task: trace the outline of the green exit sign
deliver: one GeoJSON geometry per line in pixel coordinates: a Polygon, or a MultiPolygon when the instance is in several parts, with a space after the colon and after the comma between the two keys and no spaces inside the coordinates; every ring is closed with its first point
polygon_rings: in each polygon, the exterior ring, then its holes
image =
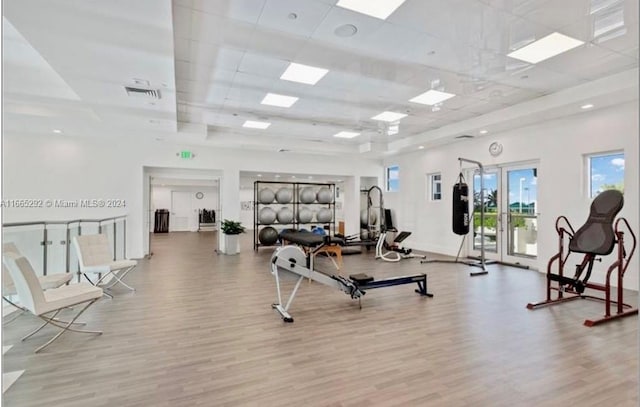
{"type": "Polygon", "coordinates": [[[181,159],[190,159],[194,158],[194,154],[190,151],[188,151],[184,150],[186,151],[181,151],[179,154],[181,159]]]}

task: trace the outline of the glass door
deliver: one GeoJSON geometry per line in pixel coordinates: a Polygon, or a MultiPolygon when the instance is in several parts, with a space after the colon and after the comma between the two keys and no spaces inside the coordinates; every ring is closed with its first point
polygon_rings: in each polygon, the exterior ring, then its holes
{"type": "Polygon", "coordinates": [[[501,243],[502,261],[510,263],[515,263],[535,267],[535,261],[537,257],[537,215],[538,211],[537,202],[537,168],[533,165],[504,167],[502,171],[504,181],[502,186],[503,194],[503,208],[501,212],[502,222],[502,234],[503,238],[501,243]]]}
{"type": "Polygon", "coordinates": [[[532,267],[536,267],[537,249],[537,168],[534,164],[525,165],[497,167],[486,169],[481,183],[479,171],[473,172],[473,227],[470,234],[473,238],[470,245],[471,257],[479,257],[484,244],[485,259],[532,267]],[[481,220],[481,208],[484,208],[484,216],[481,220]]]}
{"type": "Polygon", "coordinates": [[[500,171],[496,168],[491,169],[485,169],[482,181],[479,171],[475,171],[473,177],[473,227],[471,231],[473,237],[472,244],[473,256],[480,256],[480,252],[483,244],[486,259],[496,260],[500,260],[499,254],[500,238],[501,240],[499,223],[500,205],[499,197],[500,171]],[[484,214],[480,211],[484,206],[484,214]]]}

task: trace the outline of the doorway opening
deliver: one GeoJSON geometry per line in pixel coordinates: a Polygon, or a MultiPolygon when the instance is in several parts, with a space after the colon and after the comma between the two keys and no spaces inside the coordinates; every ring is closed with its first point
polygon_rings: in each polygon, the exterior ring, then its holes
{"type": "MultiPolygon", "coordinates": [[[[145,182],[144,195],[146,224],[145,229],[145,255],[151,257],[154,252],[152,246],[163,238],[167,239],[170,234],[183,233],[201,234],[203,238],[208,238],[212,240],[211,250],[216,250],[218,246],[217,232],[220,224],[221,200],[220,185],[221,177],[219,171],[194,170],[163,168],[145,168],[144,178],[145,182]]],[[[157,244],[158,249],[165,246],[157,244]]]]}

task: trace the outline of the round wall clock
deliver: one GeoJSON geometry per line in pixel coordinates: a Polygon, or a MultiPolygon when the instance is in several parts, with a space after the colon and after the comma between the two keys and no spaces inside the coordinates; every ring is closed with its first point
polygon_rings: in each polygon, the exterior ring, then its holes
{"type": "Polygon", "coordinates": [[[196,198],[199,199],[203,199],[204,195],[202,192],[197,192],[195,195],[196,198]]]}
{"type": "Polygon", "coordinates": [[[498,142],[493,142],[489,147],[489,153],[493,156],[497,156],[501,154],[503,150],[503,145],[498,142]]]}

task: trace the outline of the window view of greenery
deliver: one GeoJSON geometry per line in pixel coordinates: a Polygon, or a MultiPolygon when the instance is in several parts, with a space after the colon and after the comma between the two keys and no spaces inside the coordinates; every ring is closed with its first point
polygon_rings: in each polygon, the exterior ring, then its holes
{"type": "Polygon", "coordinates": [[[624,176],[625,162],[624,153],[617,153],[615,154],[601,155],[589,157],[590,191],[590,197],[593,198],[603,191],[613,189],[624,192],[624,176]]]}
{"type": "Polygon", "coordinates": [[[393,192],[398,191],[399,185],[399,166],[396,165],[394,166],[387,167],[387,191],[393,192]]]}
{"type": "Polygon", "coordinates": [[[481,209],[484,205],[484,217],[483,221],[485,240],[484,245],[486,251],[497,251],[496,238],[498,207],[498,177],[496,173],[485,173],[483,181],[483,189],[481,194],[481,185],[479,172],[474,175],[473,195],[474,194],[473,226],[474,238],[474,249],[480,248],[481,242],[480,243],[481,209]]]}

